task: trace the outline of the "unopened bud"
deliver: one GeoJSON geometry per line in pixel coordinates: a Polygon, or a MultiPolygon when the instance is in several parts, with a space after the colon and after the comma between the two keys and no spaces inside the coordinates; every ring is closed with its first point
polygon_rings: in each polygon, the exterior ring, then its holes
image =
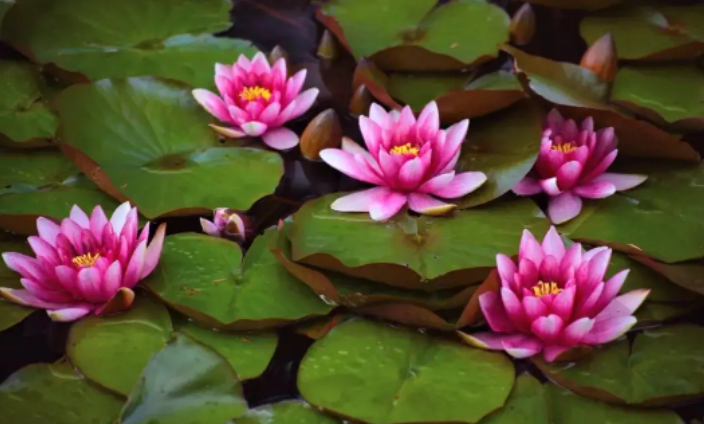
{"type": "Polygon", "coordinates": [[[244,215],[227,208],[218,208],[213,211],[213,221],[211,221],[201,218],[200,221],[203,232],[209,235],[229,239],[241,243],[246,240],[249,229],[249,219],[244,215]]]}
{"type": "Polygon", "coordinates": [[[365,84],[361,84],[354,92],[351,98],[349,105],[349,110],[351,114],[357,115],[361,115],[369,111],[372,101],[372,97],[365,84]]]}
{"type": "Polygon", "coordinates": [[[317,56],[322,59],[330,60],[334,60],[338,56],[339,52],[338,42],[329,30],[325,30],[321,39],[317,52],[317,56]]]}
{"type": "Polygon", "coordinates": [[[335,148],[340,146],[342,135],[341,125],[338,117],[333,109],[326,109],[320,113],[308,124],[301,137],[300,144],[300,148],[303,156],[310,160],[320,160],[319,154],[321,150],[328,148],[335,148]]]}
{"type": "Polygon", "coordinates": [[[610,82],[614,80],[618,69],[618,58],[614,41],[611,35],[607,33],[600,38],[589,47],[581,59],[580,66],[590,70],[606,82],[610,82]]]}
{"type": "Polygon", "coordinates": [[[281,47],[277,45],[270,52],[268,56],[268,60],[271,65],[273,66],[276,61],[282,57],[285,61],[288,66],[289,60],[287,53],[281,47]]]}
{"type": "Polygon", "coordinates": [[[513,43],[517,45],[526,45],[531,41],[535,33],[536,25],[536,19],[534,11],[529,3],[526,3],[519,8],[512,18],[510,23],[509,30],[513,43]]]}

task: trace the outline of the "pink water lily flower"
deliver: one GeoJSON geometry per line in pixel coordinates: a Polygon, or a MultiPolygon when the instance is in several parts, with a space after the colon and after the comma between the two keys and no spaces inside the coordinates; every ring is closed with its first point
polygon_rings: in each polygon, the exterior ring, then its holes
{"type": "Polygon", "coordinates": [[[574,120],[565,120],[555,108],[548,114],[547,127],[544,131],[539,156],[532,172],[513,188],[514,193],[525,196],[534,195],[543,192],[549,195],[548,215],[554,224],[560,224],[575,218],[582,210],[582,198],[597,199],[608,197],[616,192],[634,188],[646,180],[647,176],[642,175],[610,173],[606,172],[616,158],[618,140],[612,127],[595,131],[592,117],[585,119],[579,128],[574,120]]]}
{"type": "Polygon", "coordinates": [[[619,296],[619,292],[627,277],[629,270],[620,271],[604,283],[604,277],[611,258],[612,249],[601,247],[584,252],[580,244],[575,243],[567,250],[555,228],[551,227],[541,245],[529,231],[525,230],[520,244],[518,266],[508,257],[502,254],[497,255],[497,267],[501,282],[501,290],[486,292],[479,297],[480,306],[492,332],[461,334],[465,340],[476,347],[493,350],[502,350],[517,358],[529,357],[542,352],[546,361],[552,362],[569,349],[582,345],[599,345],[607,343],[625,334],[637,322],[633,314],[651,291],[646,289],[635,290],[619,296]]]}
{"type": "Polygon", "coordinates": [[[435,102],[430,102],[420,113],[417,120],[409,107],[387,113],[382,107],[376,104],[371,105],[369,116],[359,116],[360,129],[368,151],[349,139],[343,139],[342,149],[323,149],[319,156],[329,165],[352,178],[378,186],[342,197],[333,202],[332,209],[341,212],[368,212],[373,220],[386,220],[393,217],[407,202],[411,210],[422,214],[439,215],[452,210],[456,205],[439,200],[459,198],[475,190],[486,181],[486,175],[481,172],[470,172],[456,173],[454,169],[459,159],[461,147],[469,127],[469,120],[465,119],[445,130],[440,129],[438,108],[435,102]]]}
{"type": "Polygon", "coordinates": [[[204,89],[195,89],[192,93],[197,102],[215,117],[230,126],[209,125],[215,130],[226,137],[239,138],[248,136],[261,138],[271,148],[281,150],[293,148],[300,142],[297,134],[282,126],[287,122],[300,116],[312,106],[319,92],[318,88],[312,88],[300,93],[306,77],[305,68],[288,79],[286,61],[282,58],[278,59],[272,68],[263,53],[259,52],[250,60],[244,55],[240,55],[236,63],[231,66],[215,64],[215,83],[220,96],[204,89]]]}
{"type": "Polygon", "coordinates": [[[32,257],[20,253],[8,252],[2,254],[2,258],[8,267],[21,275],[20,282],[25,289],[0,288],[0,295],[6,299],[19,304],[46,310],[54,321],[73,321],[93,311],[96,315],[106,313],[113,313],[130,307],[134,298],[133,287],[155,269],[160,257],[165,235],[165,223],[159,226],[151,243],[147,244],[149,224],[138,234],[138,211],[126,201],[116,209],[109,220],[100,206],[96,206],[89,217],[77,205],[72,208],[69,218],[63,219],[59,225],[43,217],[37,219],[38,236],[29,236],[28,241],[36,256],[32,257]]]}
{"type": "Polygon", "coordinates": [[[225,238],[241,243],[245,241],[249,228],[249,223],[247,217],[236,212],[228,208],[216,208],[213,212],[213,221],[201,218],[200,221],[203,232],[211,236],[225,238]]]}

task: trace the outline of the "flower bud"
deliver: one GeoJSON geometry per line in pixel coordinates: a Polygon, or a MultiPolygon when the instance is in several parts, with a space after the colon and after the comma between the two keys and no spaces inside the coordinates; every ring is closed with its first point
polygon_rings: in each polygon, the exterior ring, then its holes
{"type": "Polygon", "coordinates": [[[229,239],[241,243],[245,241],[249,230],[250,223],[248,218],[244,215],[227,208],[216,208],[213,213],[213,221],[211,221],[201,218],[200,221],[203,232],[209,235],[229,239]]]}
{"type": "Polygon", "coordinates": [[[283,58],[287,65],[289,64],[289,60],[288,55],[279,45],[276,45],[270,52],[268,55],[268,59],[269,63],[273,66],[278,59],[283,58]]]}
{"type": "Polygon", "coordinates": [[[365,84],[361,84],[354,92],[351,98],[349,105],[349,111],[354,115],[360,115],[364,114],[368,112],[372,102],[372,97],[365,84]]]}
{"type": "Polygon", "coordinates": [[[328,148],[334,148],[339,147],[341,143],[342,133],[340,122],[337,115],[333,109],[326,109],[315,117],[308,125],[301,136],[301,142],[300,146],[303,156],[310,160],[320,160],[319,154],[321,150],[328,148]]]}
{"type": "Polygon", "coordinates": [[[531,41],[535,33],[536,23],[535,13],[529,3],[526,3],[519,8],[512,18],[510,23],[509,30],[512,41],[517,45],[526,45],[531,41]]]}
{"type": "Polygon", "coordinates": [[[581,59],[580,66],[590,70],[606,82],[610,82],[614,80],[618,69],[618,58],[614,41],[611,35],[607,33],[600,38],[589,47],[581,59]]]}
{"type": "Polygon", "coordinates": [[[328,30],[325,30],[319,44],[317,52],[317,56],[322,59],[330,60],[334,60],[338,56],[339,52],[339,47],[335,38],[328,30]]]}

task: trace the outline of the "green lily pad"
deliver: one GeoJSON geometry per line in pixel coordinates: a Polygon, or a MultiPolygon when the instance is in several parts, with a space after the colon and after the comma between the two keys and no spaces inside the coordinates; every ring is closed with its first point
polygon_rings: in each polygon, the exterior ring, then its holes
{"type": "Polygon", "coordinates": [[[655,164],[650,162],[634,163],[632,167],[622,168],[628,170],[641,170],[648,175],[648,180],[637,188],[602,199],[588,203],[577,218],[561,227],[562,233],[573,239],[598,245],[608,244],[618,250],[646,255],[667,263],[671,263],[704,257],[704,225],[701,219],[704,208],[704,166],[688,166],[681,163],[672,163],[662,162],[655,164]]]}
{"type": "Polygon", "coordinates": [[[225,359],[236,372],[241,381],[258,377],[265,371],[276,349],[278,342],[278,336],[274,331],[251,333],[241,333],[223,332],[209,329],[189,321],[187,321],[177,326],[177,331],[211,348],[225,359]]]}
{"type": "Polygon", "coordinates": [[[458,69],[498,56],[498,46],[508,40],[509,17],[501,8],[481,0],[460,0],[435,8],[436,0],[422,0],[409,3],[402,0],[364,0],[354,1],[334,0],[323,7],[322,11],[328,17],[336,20],[343,33],[337,35],[345,40],[356,58],[373,56],[374,61],[383,62],[383,69],[408,70],[458,69]],[[430,57],[435,57],[435,61],[413,61],[419,54],[430,57]]]}
{"type": "Polygon", "coordinates": [[[677,318],[702,309],[704,306],[704,302],[702,298],[697,298],[695,302],[679,303],[651,302],[647,301],[636,311],[635,316],[638,321],[635,327],[647,327],[677,318]]]}
{"type": "Polygon", "coordinates": [[[551,379],[579,394],[601,400],[631,404],[641,404],[651,406],[675,403],[704,394],[704,351],[702,351],[702,340],[704,336],[704,328],[692,325],[683,324],[646,330],[642,333],[636,335],[632,347],[627,339],[620,340],[597,350],[590,357],[578,362],[565,365],[560,363],[548,364],[539,359],[535,362],[551,379]]]}
{"type": "Polygon", "coordinates": [[[629,108],[635,107],[636,112],[641,108],[654,112],[669,123],[692,118],[700,118],[704,123],[704,71],[689,65],[673,64],[633,67],[621,67],[613,84],[612,101],[629,108]]]}
{"type": "Polygon", "coordinates": [[[71,327],[67,343],[67,354],[72,363],[88,378],[102,386],[124,396],[128,396],[143,370],[153,355],[165,347],[171,336],[171,321],[168,310],[159,302],[139,292],[131,309],[119,315],[102,317],[92,316],[82,319],[71,327]]]}
{"type": "Polygon", "coordinates": [[[529,3],[537,4],[557,8],[571,9],[590,10],[594,10],[611,7],[620,3],[626,0],[525,0],[529,3]]]}
{"type": "Polygon", "coordinates": [[[544,119],[544,114],[532,103],[526,100],[505,111],[494,114],[471,125],[467,140],[463,146],[461,155],[456,168],[457,172],[474,171],[483,171],[487,176],[487,182],[474,192],[457,202],[459,208],[467,208],[486,203],[497,198],[510,191],[532,168],[539,152],[544,119]]]}
{"type": "Polygon", "coordinates": [[[658,6],[658,10],[666,17],[668,22],[675,31],[682,32],[692,38],[704,43],[704,27],[700,24],[704,18],[704,6],[700,4],[695,4],[684,6],[680,6],[666,3],[658,6]]]}
{"type": "Polygon", "coordinates": [[[341,422],[318,411],[305,402],[296,400],[279,402],[274,404],[261,406],[251,409],[241,418],[235,420],[235,424],[336,424],[341,422]]]}
{"type": "MultiPolygon", "coordinates": [[[[695,57],[700,53],[704,52],[704,44],[699,43],[688,35],[681,32],[669,29],[671,24],[659,6],[639,5],[626,5],[619,7],[605,10],[586,17],[581,21],[580,28],[581,34],[588,44],[592,44],[606,33],[610,33],[614,40],[619,58],[632,60],[639,59],[662,60],[695,57]]],[[[686,15],[696,11],[697,7],[679,7],[674,10],[681,9],[686,15]]],[[[701,20],[704,14],[700,14],[699,24],[693,24],[692,27],[701,26],[701,20]]]]}
{"type": "Polygon", "coordinates": [[[14,424],[82,424],[111,423],[119,416],[123,401],[118,397],[93,386],[83,377],[74,371],[68,363],[59,363],[55,364],[32,364],[18,371],[0,385],[0,409],[3,421],[14,424]]]}
{"type": "Polygon", "coordinates": [[[512,363],[502,354],[470,348],[459,343],[433,338],[417,332],[393,327],[380,323],[358,319],[353,319],[335,327],[323,338],[313,344],[301,364],[298,377],[298,386],[302,395],[308,402],[330,412],[372,424],[440,422],[474,423],[503,404],[508,396],[514,381],[514,369],[512,363]]]}
{"type": "Polygon", "coordinates": [[[409,105],[418,113],[429,101],[436,100],[442,122],[450,124],[466,118],[473,118],[485,115],[506,108],[524,98],[525,94],[518,80],[514,75],[504,71],[500,71],[485,75],[470,83],[471,75],[461,74],[440,74],[436,75],[412,74],[390,74],[388,81],[388,93],[395,98],[409,105]]]}
{"type": "Polygon", "coordinates": [[[664,277],[676,284],[686,289],[700,294],[704,294],[704,262],[698,261],[683,262],[675,264],[667,264],[642,256],[633,256],[632,259],[642,263],[664,277]]]}
{"type": "Polygon", "coordinates": [[[248,41],[215,37],[210,34],[226,30],[231,26],[229,14],[232,5],[229,0],[179,0],[178,5],[158,0],[126,0],[101,6],[90,0],[73,0],[56,3],[51,0],[30,0],[21,2],[8,12],[2,30],[2,38],[22,52],[41,63],[54,63],[64,69],[81,73],[94,81],[106,78],[121,78],[148,75],[183,81],[198,87],[213,87],[213,64],[217,62],[226,63],[235,61],[240,53],[251,55],[257,51],[248,41]]]}
{"type": "Polygon", "coordinates": [[[542,213],[532,201],[523,199],[493,203],[485,207],[459,211],[448,217],[413,217],[403,212],[386,222],[375,222],[367,214],[334,212],[329,205],[342,194],[336,193],[306,203],[294,215],[294,224],[289,234],[293,260],[344,274],[406,288],[432,290],[443,288],[463,286],[482,280],[495,265],[495,255],[500,252],[510,255],[517,254],[521,231],[527,227],[539,238],[546,232],[549,224],[542,213]]]}
{"type": "Polygon", "coordinates": [[[16,0],[0,0],[0,27],[1,29],[3,19],[8,10],[14,5],[15,1],[16,0]]]}
{"type": "Polygon", "coordinates": [[[247,404],[242,393],[242,388],[235,372],[224,359],[211,350],[182,336],[154,356],[147,366],[122,411],[120,424],[175,424],[224,423],[228,420],[242,416],[247,410],[247,404]]]}
{"type": "Polygon", "coordinates": [[[606,278],[610,278],[615,274],[625,269],[631,270],[620,292],[623,293],[638,289],[650,289],[651,291],[647,299],[652,302],[687,302],[692,300],[696,295],[690,291],[683,289],[655,271],[633,259],[621,252],[613,251],[610,264],[606,274],[606,278]]]}
{"type": "Polygon", "coordinates": [[[544,386],[536,379],[528,374],[521,374],[516,379],[510,395],[504,406],[481,421],[480,424],[549,424],[546,407],[546,403],[544,386]]]}
{"type": "Polygon", "coordinates": [[[26,234],[35,234],[35,219],[39,216],[51,217],[58,220],[67,217],[71,208],[75,204],[89,212],[97,205],[101,205],[106,211],[112,211],[119,205],[117,201],[101,191],[80,172],[75,165],[59,152],[51,150],[23,151],[13,151],[0,149],[0,226],[6,229],[26,234]]]}
{"type": "Polygon", "coordinates": [[[243,260],[241,249],[236,243],[200,234],[184,233],[173,235],[166,238],[159,265],[155,271],[145,282],[148,287],[172,307],[188,316],[212,326],[238,330],[266,328],[312,316],[327,314],[333,308],[326,304],[305,285],[288,273],[267,248],[269,238],[275,236],[276,231],[272,227],[254,241],[243,260]]]}
{"type": "Polygon", "coordinates": [[[150,78],[132,78],[127,80],[104,80],[94,84],[71,86],[60,95],[57,102],[62,121],[62,141],[88,155],[105,173],[116,190],[134,201],[146,217],[151,218],[180,209],[228,207],[239,210],[248,209],[256,200],[273,192],[283,172],[282,158],[276,153],[252,148],[225,148],[219,143],[217,135],[207,126],[211,118],[195,101],[186,87],[150,78]]]}
{"type": "Polygon", "coordinates": [[[0,332],[12,327],[25,319],[29,315],[36,310],[35,309],[15,304],[4,300],[0,300],[0,332]]]}
{"type": "MultiPolygon", "coordinates": [[[[3,94],[0,99],[0,133],[14,142],[22,142],[39,139],[53,138],[58,126],[58,118],[43,98],[40,88],[40,76],[38,70],[30,63],[16,61],[0,60],[0,90],[3,94]]],[[[1,8],[4,3],[0,1],[0,22],[3,12],[1,8]]]]}

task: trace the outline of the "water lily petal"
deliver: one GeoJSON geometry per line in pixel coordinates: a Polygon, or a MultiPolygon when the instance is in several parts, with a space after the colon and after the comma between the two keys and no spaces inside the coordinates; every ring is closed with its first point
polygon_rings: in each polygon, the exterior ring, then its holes
{"type": "Polygon", "coordinates": [[[399,188],[406,190],[414,190],[418,188],[425,174],[426,169],[420,157],[415,157],[402,165],[399,171],[398,178],[399,188]]]}
{"type": "Polygon", "coordinates": [[[466,172],[457,174],[449,184],[433,191],[433,194],[441,198],[452,199],[464,196],[474,191],[487,181],[487,176],[482,172],[466,172]]]}
{"type": "Polygon", "coordinates": [[[599,199],[607,197],[612,195],[616,192],[616,188],[611,182],[605,181],[592,181],[592,182],[578,186],[573,189],[574,194],[584,198],[595,199],[599,199]]]}
{"type": "Polygon", "coordinates": [[[47,310],[47,313],[51,320],[57,322],[69,322],[74,321],[81,318],[89,313],[93,310],[93,305],[87,304],[82,304],[69,307],[63,307],[65,308],[47,310]]]}
{"type": "Polygon", "coordinates": [[[288,80],[286,84],[285,93],[283,97],[282,103],[287,104],[293,101],[300,92],[306,78],[307,73],[307,69],[301,69],[288,80]]]}
{"type": "Polygon", "coordinates": [[[144,261],[143,266],[139,275],[139,279],[142,279],[149,275],[157,267],[162,250],[165,237],[166,224],[162,223],[157,229],[151,242],[148,246],[144,255],[144,261]]]}
{"type": "Polygon", "coordinates": [[[616,191],[623,191],[631,189],[641,184],[647,180],[647,175],[629,174],[607,173],[603,173],[594,179],[593,182],[609,182],[614,186],[616,191]]]}
{"type": "Polygon", "coordinates": [[[0,287],[0,295],[7,300],[21,305],[44,309],[57,309],[66,306],[66,303],[48,302],[41,299],[27,290],[23,289],[13,289],[0,287]]]}
{"type": "Polygon", "coordinates": [[[572,160],[566,163],[559,168],[556,175],[557,185],[561,191],[568,190],[574,186],[578,181],[582,171],[582,166],[580,162],[572,160]]]}
{"type": "Polygon", "coordinates": [[[311,108],[317,97],[319,93],[319,88],[311,88],[298,95],[295,99],[296,106],[289,117],[288,120],[294,119],[300,116],[306,112],[311,108]]]}
{"type": "Polygon", "coordinates": [[[380,221],[384,221],[394,216],[407,202],[407,195],[399,192],[388,190],[388,193],[381,199],[374,202],[370,208],[370,216],[373,220],[380,221]]]}
{"type": "Polygon", "coordinates": [[[514,279],[514,275],[518,270],[515,264],[512,259],[507,256],[503,254],[497,254],[496,256],[497,270],[499,274],[501,280],[507,282],[509,285],[513,283],[514,279]]]}
{"type": "Polygon", "coordinates": [[[56,238],[60,232],[60,228],[57,224],[52,221],[48,219],[40,216],[37,220],[37,230],[40,237],[46,241],[51,245],[55,247],[56,245],[56,238]]]}
{"type": "MultiPolygon", "coordinates": [[[[369,119],[382,128],[388,128],[392,126],[392,120],[389,115],[383,107],[376,103],[372,103],[370,107],[369,115],[369,119]]],[[[360,116],[360,124],[361,120],[362,116],[360,116]]]]}
{"type": "Polygon", "coordinates": [[[542,245],[543,252],[547,255],[551,255],[557,259],[558,261],[562,260],[565,254],[565,248],[564,243],[554,226],[551,226],[544,238],[542,245]]]}
{"type": "Polygon", "coordinates": [[[546,343],[549,343],[557,339],[561,332],[564,326],[564,322],[562,318],[555,314],[551,314],[547,316],[541,316],[531,323],[531,331],[541,340],[546,343]]]}
{"type": "Polygon", "coordinates": [[[458,332],[460,336],[465,342],[471,346],[487,350],[505,350],[505,342],[509,345],[514,346],[525,340],[526,336],[520,333],[506,334],[499,334],[491,332],[468,333],[458,332]]]}
{"type": "Polygon", "coordinates": [[[534,321],[539,318],[545,316],[549,315],[549,310],[546,304],[538,298],[534,296],[525,296],[521,301],[527,317],[530,322],[534,321]]]}
{"type": "Polygon", "coordinates": [[[599,310],[605,307],[617,296],[626,280],[629,273],[628,269],[619,272],[611,277],[605,284],[604,289],[600,298],[596,309],[599,310]]]}
{"type": "Polygon", "coordinates": [[[479,305],[486,320],[491,329],[497,332],[511,332],[515,331],[515,327],[511,322],[504,307],[501,299],[498,293],[494,291],[488,291],[479,296],[479,305]]]}
{"type": "Polygon", "coordinates": [[[77,285],[82,294],[82,298],[91,303],[99,303],[107,301],[114,293],[110,293],[107,297],[103,290],[103,279],[99,270],[94,267],[87,267],[89,268],[84,268],[78,271],[77,278],[77,285]]]}
{"type": "Polygon", "coordinates": [[[377,187],[353,193],[339,198],[334,201],[331,206],[332,209],[339,212],[368,212],[373,204],[381,199],[384,199],[388,194],[388,189],[384,187],[377,187]]]}
{"type": "Polygon", "coordinates": [[[637,322],[636,318],[632,316],[622,316],[600,321],[596,321],[592,329],[583,337],[582,342],[586,344],[603,344],[608,343],[620,337],[629,331],[637,322]]]}
{"type": "Polygon", "coordinates": [[[212,222],[203,218],[200,218],[201,229],[202,229],[204,233],[210,235],[210,236],[219,237],[220,235],[220,229],[212,222]]]}
{"type": "Polygon", "coordinates": [[[562,341],[564,345],[572,346],[580,343],[586,334],[590,332],[594,325],[594,320],[587,317],[583,317],[571,323],[563,330],[562,337],[562,341]]]}
{"type": "Polygon", "coordinates": [[[336,169],[344,174],[360,181],[379,185],[383,184],[379,177],[363,170],[355,160],[353,155],[340,149],[335,149],[329,148],[321,150],[320,155],[321,159],[330,166],[336,169]]]}
{"type": "Polygon", "coordinates": [[[71,208],[69,218],[81,227],[84,228],[89,228],[89,219],[85,212],[79,207],[79,206],[75,205],[71,208]]]}
{"type": "Polygon", "coordinates": [[[556,176],[551,178],[545,179],[539,181],[542,191],[551,196],[556,196],[562,193],[558,185],[558,180],[556,176]]]}
{"type": "Polygon", "coordinates": [[[618,317],[622,317],[632,315],[642,304],[650,293],[650,289],[637,289],[639,290],[634,290],[613,299],[594,319],[597,321],[603,321],[618,317]]]}
{"type": "Polygon", "coordinates": [[[504,287],[500,289],[501,300],[509,318],[514,327],[523,331],[528,330],[530,326],[530,322],[528,321],[522,306],[521,302],[516,295],[511,289],[504,287]]]}
{"type": "Polygon", "coordinates": [[[543,192],[543,188],[537,179],[532,177],[525,177],[515,185],[512,190],[516,195],[523,196],[530,196],[538,194],[543,192]]]}
{"type": "Polygon", "coordinates": [[[278,150],[287,150],[299,145],[299,138],[297,134],[288,128],[280,127],[268,131],[261,136],[264,143],[273,149],[278,150]]]}
{"type": "Polygon", "coordinates": [[[419,137],[424,140],[429,140],[434,138],[440,126],[439,111],[435,101],[431,101],[426,105],[418,116],[417,125],[417,129],[419,137]]]}
{"type": "Polygon", "coordinates": [[[540,267],[544,257],[544,253],[541,245],[537,241],[530,231],[524,230],[521,238],[519,250],[519,262],[525,258],[530,260],[536,267],[540,267]]]}
{"type": "Polygon", "coordinates": [[[590,181],[595,178],[599,176],[607,170],[612,164],[615,160],[619,150],[614,150],[609,153],[595,166],[590,169],[589,166],[592,159],[596,157],[600,152],[592,152],[592,157],[585,168],[584,172],[582,176],[582,181],[590,181]]]}
{"type": "Polygon", "coordinates": [[[566,192],[549,199],[548,214],[553,224],[562,224],[578,216],[582,208],[582,201],[580,197],[570,192],[566,192]]]}
{"type": "Polygon", "coordinates": [[[455,172],[451,171],[443,174],[438,175],[428,180],[419,187],[418,191],[425,193],[432,193],[450,184],[453,180],[455,176],[455,172]]]}
{"type": "Polygon", "coordinates": [[[267,131],[268,127],[267,125],[261,122],[253,121],[244,123],[240,125],[245,134],[252,137],[259,137],[267,131]]]}
{"type": "Polygon", "coordinates": [[[359,116],[359,127],[368,150],[373,154],[375,154],[379,151],[382,140],[382,131],[380,126],[375,121],[364,116],[359,116]]]}
{"type": "Polygon", "coordinates": [[[517,359],[527,358],[533,356],[541,351],[543,347],[543,345],[541,341],[535,338],[523,335],[521,337],[517,337],[513,339],[504,339],[502,344],[507,354],[517,359]]]}
{"type": "Polygon", "coordinates": [[[128,262],[123,278],[122,285],[128,288],[132,288],[137,284],[140,279],[145,262],[145,256],[147,248],[145,240],[144,242],[139,243],[128,262]]]}
{"type": "Polygon", "coordinates": [[[420,214],[436,216],[446,214],[457,207],[455,204],[445,203],[429,195],[422,193],[410,193],[408,196],[408,202],[410,209],[420,214]]]}
{"type": "Polygon", "coordinates": [[[194,89],[192,94],[196,101],[207,111],[221,121],[226,122],[230,122],[230,115],[224,101],[217,95],[205,89],[194,89]]]}
{"type": "Polygon", "coordinates": [[[559,316],[566,322],[570,320],[573,312],[576,293],[576,287],[572,286],[565,289],[554,297],[551,307],[553,313],[559,316]]]}

